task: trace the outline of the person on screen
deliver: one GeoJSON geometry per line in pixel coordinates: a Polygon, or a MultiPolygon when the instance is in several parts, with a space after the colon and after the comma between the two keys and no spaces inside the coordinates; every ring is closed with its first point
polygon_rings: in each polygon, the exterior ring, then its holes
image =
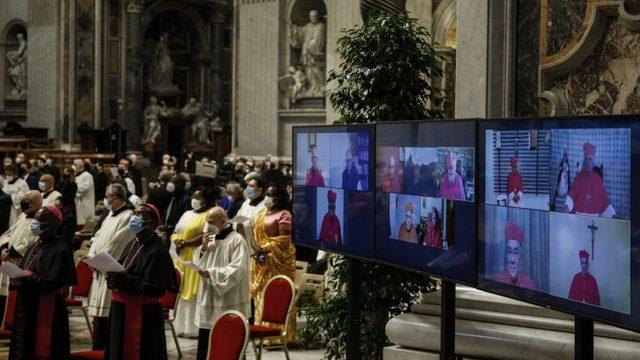
{"type": "Polygon", "coordinates": [[[389,168],[390,176],[390,192],[396,193],[400,193],[402,192],[402,188],[400,179],[398,173],[399,170],[397,166],[396,161],[394,157],[390,157],[390,170],[389,168]]]}
{"type": "Polygon", "coordinates": [[[342,174],[342,188],[345,189],[358,190],[358,185],[359,179],[358,170],[357,163],[358,165],[358,160],[357,156],[352,155],[351,149],[347,149],[345,157],[345,168],[342,174]]]}
{"type": "Polygon", "coordinates": [[[499,282],[528,289],[535,290],[538,288],[537,287],[532,279],[520,269],[523,257],[523,251],[522,247],[524,242],[524,232],[514,223],[509,220],[505,226],[505,239],[506,243],[505,258],[505,264],[506,268],[496,276],[495,280],[499,282]]]}
{"type": "Polygon", "coordinates": [[[522,197],[524,188],[523,179],[521,174],[518,169],[518,158],[514,156],[510,160],[512,170],[508,177],[507,186],[507,190],[509,202],[509,206],[518,207],[522,207],[522,197]]]}
{"type": "Polygon", "coordinates": [[[440,180],[438,195],[438,197],[455,200],[466,200],[464,192],[462,178],[456,171],[455,166],[456,162],[456,158],[453,152],[449,151],[445,156],[445,160],[447,172],[440,180]]]}
{"type": "Polygon", "coordinates": [[[336,245],[342,245],[341,233],[340,226],[340,220],[335,213],[336,207],[337,194],[334,191],[330,190],[327,193],[328,208],[328,212],[324,216],[320,232],[320,241],[324,243],[336,245]]]}
{"type": "Polygon", "coordinates": [[[580,250],[579,254],[581,270],[580,272],[574,275],[571,285],[568,297],[569,299],[594,305],[601,306],[598,287],[596,279],[589,272],[589,253],[584,250],[580,250]]]}
{"type": "Polygon", "coordinates": [[[311,186],[325,187],[325,182],[321,171],[318,167],[318,158],[316,154],[312,154],[312,167],[307,170],[306,185],[311,186]]]}
{"type": "Polygon", "coordinates": [[[568,193],[565,201],[564,212],[574,212],[577,214],[592,215],[610,218],[614,217],[616,213],[607,194],[603,180],[599,174],[594,171],[594,164],[596,152],[596,147],[588,141],[583,146],[583,152],[584,156],[582,169],[578,172],[568,193]]]}
{"type": "Polygon", "coordinates": [[[442,231],[439,216],[437,209],[433,207],[431,212],[427,215],[427,224],[428,224],[424,242],[425,246],[439,249],[443,249],[443,244],[442,231]]]}
{"type": "Polygon", "coordinates": [[[400,226],[398,232],[397,239],[418,244],[418,237],[416,227],[413,223],[413,214],[414,206],[412,202],[410,202],[405,205],[405,220],[400,226]]]}

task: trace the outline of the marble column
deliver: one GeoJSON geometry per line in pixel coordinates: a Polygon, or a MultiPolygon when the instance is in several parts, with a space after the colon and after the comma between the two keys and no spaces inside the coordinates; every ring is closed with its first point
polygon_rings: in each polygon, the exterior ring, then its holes
{"type": "Polygon", "coordinates": [[[124,127],[126,131],[126,146],[128,151],[140,149],[139,141],[140,137],[143,99],[142,98],[142,84],[143,78],[141,52],[143,39],[142,38],[141,18],[143,7],[140,0],[131,0],[127,8],[127,49],[126,74],[124,127]]]}
{"type": "Polygon", "coordinates": [[[223,103],[222,90],[222,70],[224,58],[224,41],[225,23],[232,10],[229,5],[222,3],[218,3],[213,7],[210,19],[211,27],[211,65],[208,78],[208,96],[206,100],[209,104],[209,108],[213,111],[222,112],[221,108],[223,103]]]}

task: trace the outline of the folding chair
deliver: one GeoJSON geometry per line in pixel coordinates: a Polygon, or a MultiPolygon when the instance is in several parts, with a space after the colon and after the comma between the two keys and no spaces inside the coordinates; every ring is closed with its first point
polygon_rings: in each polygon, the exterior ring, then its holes
{"type": "Polygon", "coordinates": [[[243,360],[248,342],[250,331],[248,321],[242,313],[234,310],[230,310],[220,314],[214,323],[210,333],[208,350],[206,360],[243,360]]]}
{"type": "Polygon", "coordinates": [[[64,299],[70,312],[71,311],[78,309],[82,312],[91,336],[93,339],[93,330],[89,319],[87,306],[84,305],[82,300],[76,298],[88,298],[93,279],[93,272],[85,262],[81,261],[76,265],[76,272],[78,283],[71,288],[70,297],[64,299]]]}
{"type": "Polygon", "coordinates": [[[160,303],[163,309],[163,317],[165,322],[169,324],[179,357],[180,359],[182,356],[181,349],[179,343],[173,322],[174,322],[175,318],[175,314],[171,314],[176,308],[180,297],[179,295],[181,291],[182,287],[182,278],[183,274],[178,268],[174,268],[175,273],[178,284],[178,292],[171,292],[167,291],[164,296],[160,299],[160,303]]]}

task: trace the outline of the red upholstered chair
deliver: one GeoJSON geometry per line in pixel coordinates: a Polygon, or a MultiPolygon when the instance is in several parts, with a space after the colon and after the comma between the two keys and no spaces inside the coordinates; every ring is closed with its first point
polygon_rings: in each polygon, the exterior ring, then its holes
{"type": "Polygon", "coordinates": [[[2,325],[0,329],[0,340],[11,340],[11,329],[13,324],[15,308],[16,306],[17,292],[16,290],[12,290],[8,292],[6,300],[2,325]]]}
{"type": "Polygon", "coordinates": [[[241,313],[235,310],[231,310],[220,314],[214,323],[210,333],[208,351],[206,360],[242,360],[247,346],[250,331],[248,322],[245,316],[241,313]]]}
{"type": "Polygon", "coordinates": [[[183,274],[178,268],[174,268],[179,290],[177,292],[173,292],[167,291],[164,296],[160,298],[160,303],[163,309],[163,314],[165,322],[169,324],[171,330],[178,354],[179,358],[183,357],[182,356],[181,350],[175,329],[173,323],[175,319],[175,315],[171,315],[171,311],[176,309],[178,302],[180,298],[179,294],[180,294],[182,287],[182,278],[183,274]]]}
{"type": "Polygon", "coordinates": [[[88,315],[87,306],[84,305],[82,299],[77,298],[88,298],[93,279],[93,273],[87,264],[82,261],[79,261],[76,267],[77,284],[71,288],[70,297],[65,299],[66,304],[69,311],[80,310],[83,314],[91,336],[93,339],[92,327],[88,315]]]}
{"type": "Polygon", "coordinates": [[[269,280],[264,289],[262,316],[261,321],[273,324],[282,325],[283,329],[260,324],[255,324],[250,326],[250,338],[254,345],[254,352],[256,348],[255,340],[259,340],[259,349],[256,353],[257,359],[261,359],[262,349],[264,340],[271,339],[281,339],[285,353],[286,359],[290,360],[288,350],[285,339],[287,335],[287,323],[288,325],[292,304],[293,306],[295,295],[295,287],[293,282],[289,277],[282,275],[278,275],[269,280]]]}
{"type": "Polygon", "coordinates": [[[70,359],[75,360],[103,360],[104,358],[104,351],[102,350],[90,350],[86,351],[82,351],[73,353],[71,353],[70,359]]]}

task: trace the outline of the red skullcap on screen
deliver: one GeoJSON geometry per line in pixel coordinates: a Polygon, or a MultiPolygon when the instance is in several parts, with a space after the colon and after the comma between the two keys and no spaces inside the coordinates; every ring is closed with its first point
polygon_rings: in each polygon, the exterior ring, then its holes
{"type": "Polygon", "coordinates": [[[50,213],[55,216],[58,220],[62,220],[62,214],[60,210],[56,206],[52,205],[47,205],[49,206],[44,206],[44,210],[45,209],[50,213]]]}
{"type": "Polygon", "coordinates": [[[514,223],[510,221],[509,220],[506,224],[505,229],[505,240],[515,240],[519,242],[521,247],[524,241],[524,234],[522,230],[514,223]]]}
{"type": "Polygon", "coordinates": [[[154,214],[156,218],[157,224],[157,226],[163,225],[162,218],[158,209],[154,205],[147,203],[144,204],[141,204],[141,205],[149,208],[154,214]]]}
{"type": "Polygon", "coordinates": [[[511,166],[517,166],[518,162],[518,158],[514,156],[510,160],[511,166]]]}
{"type": "Polygon", "coordinates": [[[337,194],[334,191],[330,190],[329,190],[327,194],[327,198],[329,202],[334,203],[335,203],[337,198],[337,194]]]}
{"type": "Polygon", "coordinates": [[[588,259],[590,254],[586,251],[585,250],[581,250],[580,249],[579,254],[580,259],[588,259]]]}
{"type": "Polygon", "coordinates": [[[583,152],[585,157],[589,156],[594,157],[596,153],[596,146],[589,142],[586,142],[583,146],[583,152]]]}

